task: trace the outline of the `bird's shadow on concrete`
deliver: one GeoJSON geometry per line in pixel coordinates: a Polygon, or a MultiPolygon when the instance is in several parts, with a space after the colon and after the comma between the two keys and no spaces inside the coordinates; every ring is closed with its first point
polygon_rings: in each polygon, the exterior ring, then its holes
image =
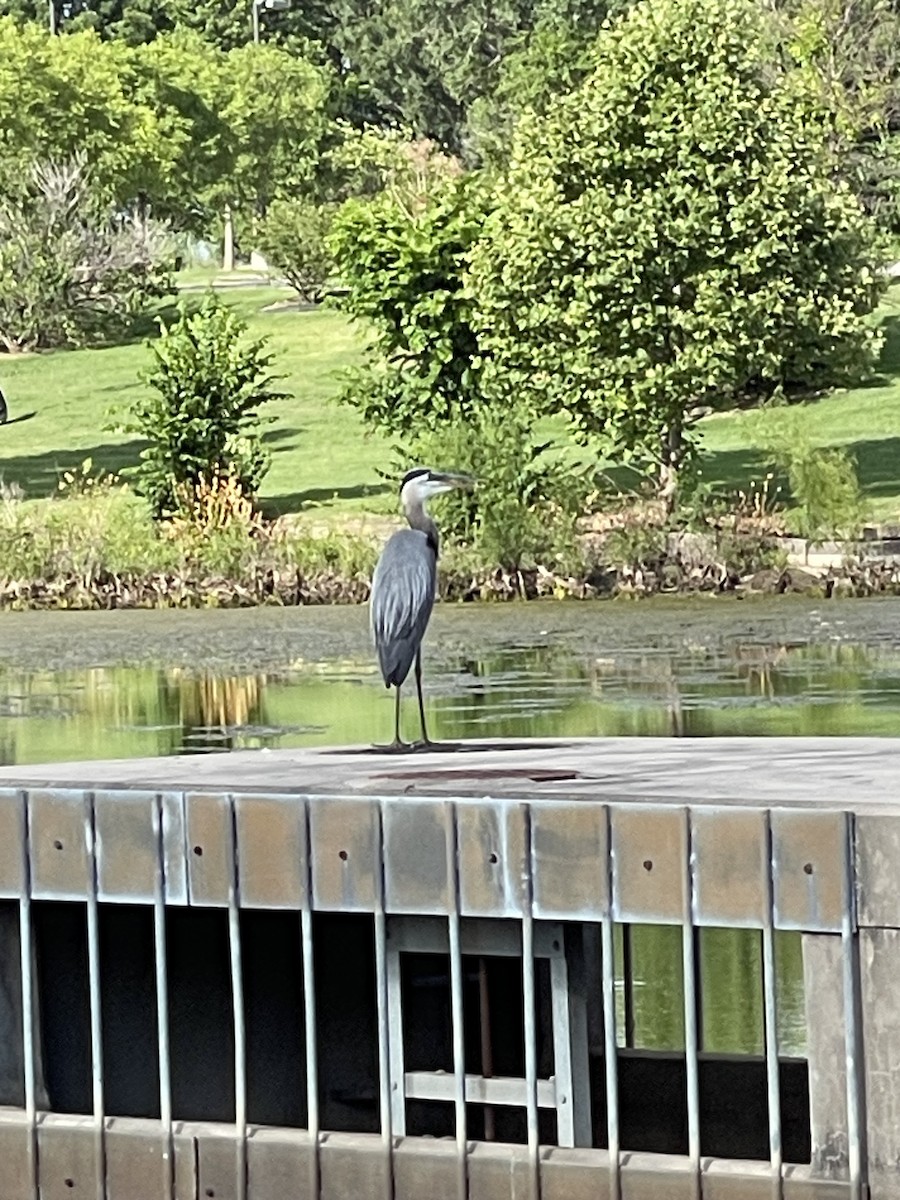
{"type": "Polygon", "coordinates": [[[340,754],[356,756],[373,756],[391,759],[406,759],[426,756],[433,753],[481,754],[489,752],[515,752],[539,750],[559,750],[560,742],[543,742],[535,740],[525,740],[517,741],[505,740],[492,742],[488,741],[468,742],[435,742],[425,745],[411,745],[400,750],[390,745],[375,745],[360,747],[328,749],[325,754],[340,754]]]}

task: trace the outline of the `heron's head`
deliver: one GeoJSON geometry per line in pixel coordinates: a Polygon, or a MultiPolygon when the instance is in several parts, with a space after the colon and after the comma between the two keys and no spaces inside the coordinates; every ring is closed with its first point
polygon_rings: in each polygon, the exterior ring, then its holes
{"type": "Polygon", "coordinates": [[[476,481],[471,477],[460,473],[439,471],[427,468],[416,468],[406,473],[400,485],[400,499],[405,509],[421,506],[427,500],[435,496],[457,489],[471,489],[476,481]]]}

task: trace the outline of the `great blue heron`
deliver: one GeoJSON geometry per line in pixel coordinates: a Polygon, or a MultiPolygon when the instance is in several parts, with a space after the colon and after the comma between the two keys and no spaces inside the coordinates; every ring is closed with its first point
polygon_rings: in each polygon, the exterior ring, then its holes
{"type": "Polygon", "coordinates": [[[400,486],[401,503],[410,528],[396,532],[389,539],[377,564],[373,578],[370,601],[371,628],[385,686],[396,688],[394,750],[407,748],[400,736],[400,708],[401,688],[414,662],[423,745],[431,744],[427,735],[421,684],[421,644],[432,610],[436,590],[439,535],[434,521],[424,507],[429,498],[457,488],[469,488],[473,481],[466,476],[418,467],[405,475],[400,486]]]}

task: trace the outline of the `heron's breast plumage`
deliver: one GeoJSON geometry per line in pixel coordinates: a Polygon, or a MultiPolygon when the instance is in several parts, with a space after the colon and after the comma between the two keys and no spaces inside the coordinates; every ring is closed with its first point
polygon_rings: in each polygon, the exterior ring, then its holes
{"type": "Polygon", "coordinates": [[[385,685],[401,686],[408,674],[426,629],[434,602],[436,583],[436,553],[426,534],[420,530],[406,529],[397,532],[389,539],[379,560],[373,578],[370,602],[370,619],[372,632],[385,685]]]}

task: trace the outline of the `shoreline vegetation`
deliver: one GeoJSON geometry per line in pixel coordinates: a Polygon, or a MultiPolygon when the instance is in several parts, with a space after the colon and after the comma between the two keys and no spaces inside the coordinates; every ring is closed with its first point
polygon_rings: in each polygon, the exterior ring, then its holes
{"type": "MultiPolygon", "coordinates": [[[[215,514],[203,524],[176,520],[158,525],[148,519],[143,501],[125,485],[91,481],[81,494],[32,504],[7,493],[0,495],[0,610],[190,609],[359,604],[367,601],[372,570],[392,522],[356,532],[318,531],[296,516],[267,520],[257,513],[216,523],[215,514]]],[[[440,599],[451,602],[557,599],[581,600],[683,595],[803,594],[818,597],[900,594],[900,538],[831,543],[825,548],[807,540],[789,538],[773,527],[734,517],[689,528],[671,529],[640,508],[582,521],[574,546],[548,562],[523,560],[517,568],[501,567],[466,547],[448,543],[440,567],[440,599]]]]}

